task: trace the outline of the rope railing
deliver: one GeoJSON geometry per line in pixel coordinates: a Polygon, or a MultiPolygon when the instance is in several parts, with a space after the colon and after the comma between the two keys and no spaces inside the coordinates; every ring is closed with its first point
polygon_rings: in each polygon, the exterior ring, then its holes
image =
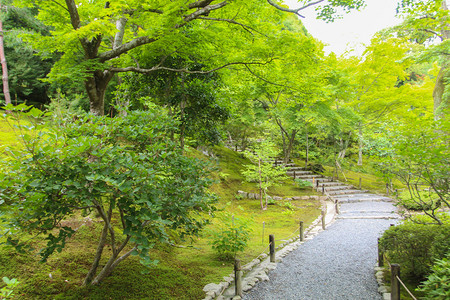
{"type": "Polygon", "coordinates": [[[296,230],[289,236],[285,238],[276,240],[277,241],[284,241],[288,240],[296,234],[300,229],[301,228],[297,228],[297,230],[296,230]]]}
{"type": "Polygon", "coordinates": [[[251,260],[249,261],[252,261],[256,259],[266,253],[266,252],[270,247],[272,243],[269,243],[269,244],[261,253],[251,260]]]}
{"type": "Polygon", "coordinates": [[[400,278],[400,265],[396,264],[391,264],[391,263],[387,257],[383,249],[380,248],[380,241],[378,241],[378,250],[381,255],[379,255],[379,261],[380,259],[383,261],[379,262],[379,267],[382,267],[385,261],[388,265],[391,273],[391,299],[400,299],[400,286],[398,286],[398,283],[400,283],[413,300],[417,300],[417,299],[400,278]]]}
{"type": "MultiPolygon", "coordinates": [[[[275,250],[275,241],[285,241],[298,234],[300,241],[303,241],[306,236],[311,232],[314,227],[322,221],[322,226],[325,230],[324,217],[326,212],[322,209],[322,215],[312,223],[310,227],[305,231],[303,226],[304,222],[300,221],[299,227],[291,234],[287,238],[275,240],[274,235],[269,235],[269,244],[262,252],[243,267],[241,267],[241,261],[237,258],[235,259],[234,268],[235,296],[242,296],[242,283],[243,271],[250,272],[254,266],[258,263],[258,258],[262,256],[269,248],[269,259],[270,263],[276,263],[275,250]]],[[[220,295],[222,295],[225,289],[221,289],[220,295]]],[[[284,244],[280,245],[283,246],[284,244]]]]}
{"type": "Polygon", "coordinates": [[[400,278],[399,276],[395,276],[396,278],[401,284],[408,293],[413,299],[413,300],[417,300],[417,299],[407,287],[400,278]]]}

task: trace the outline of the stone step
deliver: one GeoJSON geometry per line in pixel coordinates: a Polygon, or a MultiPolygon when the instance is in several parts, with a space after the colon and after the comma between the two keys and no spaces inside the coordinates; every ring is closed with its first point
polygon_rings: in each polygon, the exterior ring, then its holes
{"type": "MultiPolygon", "coordinates": [[[[327,192],[336,191],[340,191],[351,190],[355,188],[351,186],[345,186],[339,185],[341,186],[329,186],[324,188],[324,190],[327,192]]],[[[321,190],[323,189],[319,187],[319,190],[321,190]]]]}
{"type": "Polygon", "coordinates": [[[336,181],[320,181],[318,185],[320,187],[325,186],[325,188],[332,186],[340,186],[344,185],[340,182],[336,181]]]}
{"type": "MultiPolygon", "coordinates": [[[[295,177],[301,179],[305,179],[303,180],[310,179],[315,178],[315,179],[319,178],[323,178],[323,175],[311,174],[297,174],[297,172],[295,177]]],[[[289,176],[293,177],[294,175],[294,173],[292,172],[287,172],[286,174],[289,176]]]]}
{"type": "Polygon", "coordinates": [[[302,167],[294,166],[290,167],[289,168],[287,171],[305,172],[309,173],[313,173],[312,171],[306,170],[302,167]]]}
{"type": "Polygon", "coordinates": [[[333,195],[332,197],[337,200],[341,203],[348,203],[367,202],[393,202],[395,201],[391,199],[384,196],[377,195],[364,193],[364,191],[360,191],[360,193],[351,194],[333,195]]]}
{"type": "Polygon", "coordinates": [[[368,191],[364,191],[352,189],[345,189],[345,190],[327,191],[327,192],[330,196],[339,195],[341,195],[358,194],[362,192],[366,192],[368,191]]]}
{"type": "Polygon", "coordinates": [[[313,175],[317,176],[322,177],[322,175],[314,174],[313,172],[307,171],[296,171],[286,170],[287,174],[292,174],[293,176],[294,172],[297,178],[297,176],[308,175],[313,175]]]}

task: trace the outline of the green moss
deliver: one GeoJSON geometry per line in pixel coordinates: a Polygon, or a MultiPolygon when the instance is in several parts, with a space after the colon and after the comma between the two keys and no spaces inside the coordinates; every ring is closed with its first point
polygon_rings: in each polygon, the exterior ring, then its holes
{"type": "MultiPolygon", "coordinates": [[[[17,289],[17,299],[200,299],[204,297],[203,286],[209,283],[222,281],[223,276],[228,276],[233,271],[233,262],[221,260],[210,246],[211,231],[220,229],[219,220],[213,219],[211,224],[197,237],[176,247],[158,244],[151,252],[152,259],[159,260],[159,264],[146,275],[140,273],[146,269],[139,263],[138,257],[131,257],[121,263],[113,273],[101,285],[93,287],[81,287],[84,277],[87,273],[93,259],[102,225],[94,216],[90,216],[94,221],[85,226],[79,227],[82,223],[81,216],[73,216],[64,224],[78,229],[76,234],[68,241],[67,246],[61,253],[56,253],[45,263],[40,263],[36,252],[27,254],[17,254],[7,246],[0,246],[0,275],[18,279],[21,283],[17,289]]],[[[268,248],[268,234],[274,234],[277,240],[288,237],[298,228],[300,219],[308,226],[320,213],[320,201],[292,201],[292,207],[285,206],[284,201],[270,206],[264,212],[260,208],[259,200],[236,199],[237,190],[257,192],[255,185],[244,181],[241,175],[241,167],[250,162],[239,154],[223,147],[214,147],[215,163],[218,169],[214,176],[218,182],[211,188],[220,198],[217,206],[235,217],[248,220],[251,231],[249,245],[239,257],[244,265],[268,248]],[[266,228],[263,234],[263,221],[266,228]]],[[[301,190],[294,185],[293,181],[289,180],[282,185],[269,190],[269,194],[276,196],[295,196],[311,193],[307,190],[301,190]]],[[[201,153],[195,150],[190,150],[187,155],[205,159],[201,153]]],[[[106,246],[105,257],[101,260],[101,265],[105,264],[110,251],[106,246]]],[[[33,243],[37,250],[43,244],[38,238],[33,243]]],[[[120,226],[116,220],[115,225],[120,226]]]]}

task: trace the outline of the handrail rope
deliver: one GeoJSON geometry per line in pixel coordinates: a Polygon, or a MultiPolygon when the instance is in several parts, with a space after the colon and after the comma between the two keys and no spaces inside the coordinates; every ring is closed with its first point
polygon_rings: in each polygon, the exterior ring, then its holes
{"type": "Polygon", "coordinates": [[[267,251],[267,249],[269,249],[272,243],[270,242],[268,246],[257,256],[253,259],[251,260],[250,261],[250,262],[254,260],[255,259],[256,259],[267,251]]]}
{"type": "Polygon", "coordinates": [[[296,228],[298,229],[296,230],[289,236],[285,238],[276,240],[274,241],[282,241],[287,240],[291,237],[295,235],[297,232],[298,230],[299,232],[300,228],[296,228]]]}
{"type": "Polygon", "coordinates": [[[417,299],[412,293],[406,286],[403,282],[398,275],[396,275],[396,279],[400,282],[405,289],[413,299],[413,300],[417,300],[417,299]]]}
{"type": "MultiPolygon", "coordinates": [[[[260,253],[262,254],[260,254],[254,258],[254,259],[250,260],[250,262],[254,260],[255,258],[256,259],[261,255],[265,253],[268,248],[269,248],[272,243],[271,241],[268,246],[260,253]]],[[[223,287],[222,290],[218,296],[221,296],[223,293],[227,288],[223,287]]]]}
{"type": "Polygon", "coordinates": [[[310,233],[316,225],[320,223],[320,218],[316,219],[311,225],[310,228],[309,228],[304,231],[304,235],[306,238],[306,235],[310,233]]]}

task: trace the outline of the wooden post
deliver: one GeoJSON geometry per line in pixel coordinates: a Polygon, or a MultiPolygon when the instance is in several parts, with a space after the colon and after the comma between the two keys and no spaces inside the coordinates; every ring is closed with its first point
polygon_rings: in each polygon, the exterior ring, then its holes
{"type": "Polygon", "coordinates": [[[396,200],[397,199],[399,198],[399,193],[397,188],[395,191],[396,200]]]}
{"type": "Polygon", "coordinates": [[[324,230],[326,229],[325,218],[325,210],[322,210],[321,215],[322,215],[321,219],[322,223],[322,229],[324,230]]]}
{"type": "Polygon", "coordinates": [[[397,276],[400,277],[400,265],[398,264],[391,264],[391,300],[400,300],[400,284],[397,278],[397,276]]]}
{"type": "Polygon", "coordinates": [[[319,185],[319,180],[316,180],[316,187],[318,191],[319,185]]]}
{"type": "Polygon", "coordinates": [[[390,184],[386,183],[386,195],[389,196],[389,185],[390,184]]]}
{"type": "Polygon", "coordinates": [[[360,191],[362,187],[362,179],[363,178],[359,177],[359,187],[360,191]]]}
{"type": "Polygon", "coordinates": [[[322,188],[322,194],[325,194],[325,186],[323,183],[322,188]]]}
{"type": "Polygon", "coordinates": [[[304,222],[302,221],[300,221],[300,241],[304,241],[304,222]]]}
{"type": "Polygon", "coordinates": [[[335,204],[335,206],[336,214],[340,214],[339,200],[336,199],[335,204]]]}
{"type": "Polygon", "coordinates": [[[380,242],[380,238],[378,238],[378,265],[379,267],[383,267],[384,265],[383,249],[381,247],[380,242]]]}
{"type": "Polygon", "coordinates": [[[235,296],[240,296],[241,298],[243,294],[242,291],[242,278],[241,263],[239,259],[235,259],[234,269],[235,275],[235,296]]]}
{"type": "Polygon", "coordinates": [[[275,261],[275,242],[274,235],[270,234],[272,235],[269,235],[270,248],[270,262],[274,263],[275,261]]]}

